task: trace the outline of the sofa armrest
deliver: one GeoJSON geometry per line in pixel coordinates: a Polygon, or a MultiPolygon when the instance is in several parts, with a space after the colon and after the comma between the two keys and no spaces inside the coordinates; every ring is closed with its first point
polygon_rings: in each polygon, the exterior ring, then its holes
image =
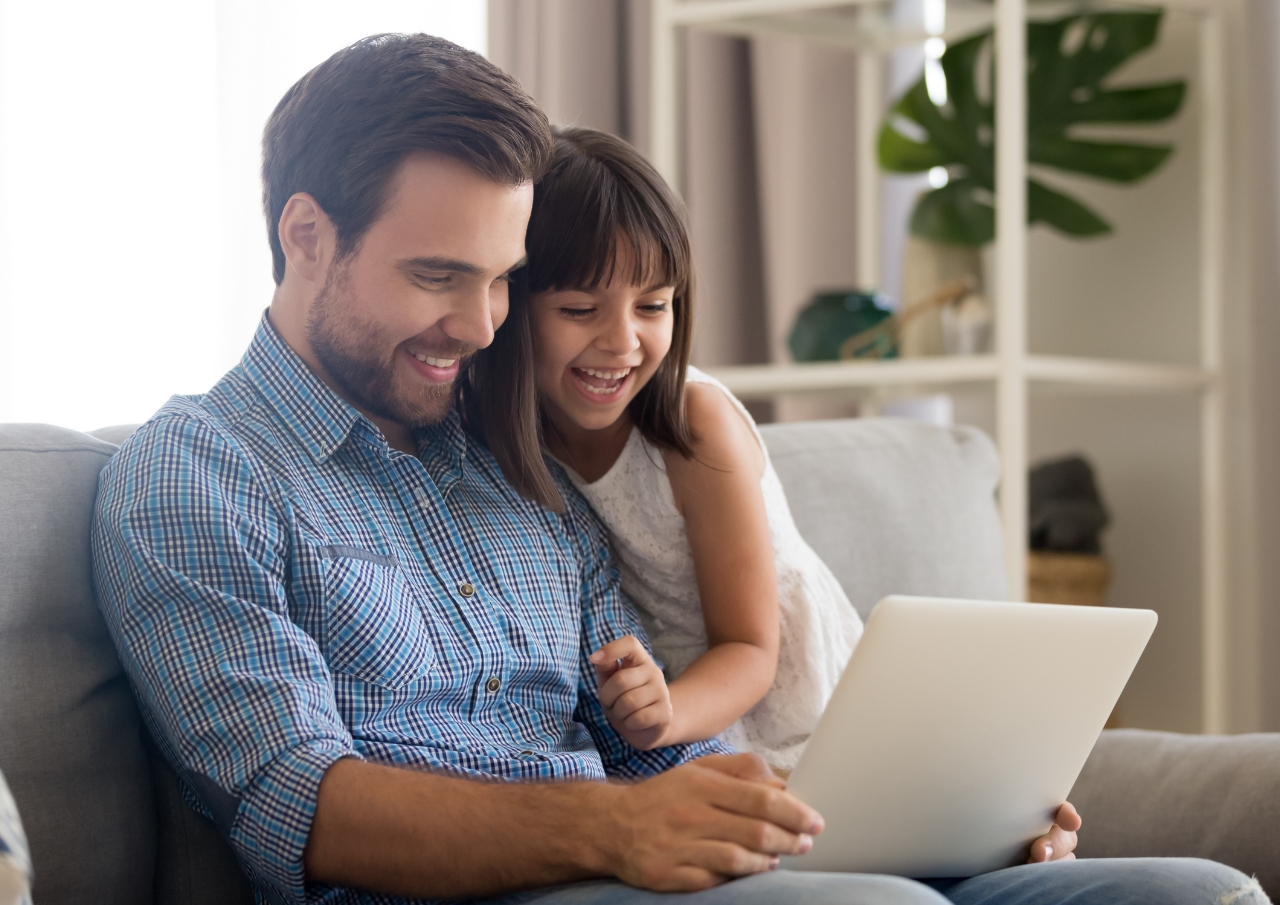
{"type": "Polygon", "coordinates": [[[1233,736],[1195,736],[1137,730],[1116,730],[1103,732],[1069,797],[1084,818],[1077,851],[1081,857],[1187,856],[1214,859],[1257,877],[1269,894],[1280,894],[1280,733],[1233,736]]]}

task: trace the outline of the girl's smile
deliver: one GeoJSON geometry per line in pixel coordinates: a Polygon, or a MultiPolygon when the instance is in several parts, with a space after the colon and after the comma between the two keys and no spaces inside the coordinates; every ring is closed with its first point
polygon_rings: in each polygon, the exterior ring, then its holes
{"type": "Polygon", "coordinates": [[[587,401],[593,404],[612,404],[621,397],[632,382],[631,375],[634,371],[630,367],[618,370],[570,367],[570,373],[575,379],[577,387],[586,394],[587,401]]]}

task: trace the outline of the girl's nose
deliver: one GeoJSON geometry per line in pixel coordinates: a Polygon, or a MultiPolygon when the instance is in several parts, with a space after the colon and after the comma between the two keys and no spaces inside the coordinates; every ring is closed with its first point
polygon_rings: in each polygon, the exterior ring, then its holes
{"type": "Polygon", "coordinates": [[[638,335],[629,316],[622,314],[610,320],[597,341],[597,345],[601,350],[617,355],[625,355],[634,351],[639,345],[638,335]]]}

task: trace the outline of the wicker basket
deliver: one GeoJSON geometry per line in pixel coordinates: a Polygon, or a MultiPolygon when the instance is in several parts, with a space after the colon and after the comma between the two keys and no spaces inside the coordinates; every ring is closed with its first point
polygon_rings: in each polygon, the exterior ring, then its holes
{"type": "Polygon", "coordinates": [[[1109,561],[1101,555],[1032,551],[1028,555],[1028,599],[1033,602],[1098,606],[1105,605],[1105,594],[1111,578],[1111,566],[1109,561]]]}

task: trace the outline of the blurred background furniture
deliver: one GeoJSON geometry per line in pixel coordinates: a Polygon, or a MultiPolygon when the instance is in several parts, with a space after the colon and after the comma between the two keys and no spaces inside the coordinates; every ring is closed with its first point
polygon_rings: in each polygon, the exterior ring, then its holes
{"type": "MultiPolygon", "coordinates": [[[[235,905],[252,902],[251,890],[213,824],[186,805],[174,772],[152,753],[123,670],[92,598],[87,535],[98,473],[131,428],[110,428],[91,435],[46,425],[0,424],[0,664],[0,765],[22,814],[35,867],[34,900],[42,905],[235,905]]],[[[863,617],[888,592],[999,599],[1006,591],[995,497],[999,468],[994,445],[981,431],[886,419],[768,425],[762,429],[801,532],[832,568],[863,617]]],[[[1194,855],[1215,858],[1257,875],[1268,889],[1280,892],[1280,734],[1213,738],[1132,731],[1105,732],[1072,795],[1086,818],[1080,846],[1083,856],[1194,855]]],[[[1069,669],[1045,680],[1070,681],[1069,669]]]]}
{"type": "MultiPolygon", "coordinates": [[[[886,110],[884,58],[899,48],[924,46],[925,77],[936,76],[946,94],[946,79],[938,62],[949,44],[994,25],[995,57],[1019,63],[1000,67],[991,89],[995,111],[995,177],[996,243],[986,291],[996,308],[995,354],[833,364],[744,365],[711,370],[737,395],[759,399],[800,392],[841,390],[864,394],[870,389],[981,386],[995,390],[995,434],[1004,468],[1000,495],[1006,576],[1015,599],[1028,599],[1026,470],[1030,460],[1031,389],[1049,387],[1058,392],[1189,393],[1198,397],[1200,492],[1200,719],[1205,732],[1224,732],[1228,722],[1228,660],[1225,441],[1220,372],[1226,217],[1225,144],[1228,81],[1221,4],[1212,0],[1179,0],[1161,5],[1193,21],[1200,32],[1198,70],[1191,87],[1198,94],[1199,360],[1176,364],[1179,350],[1159,350],[1155,359],[1033,354],[1028,331],[1027,125],[1026,24],[1028,17],[1060,17],[1069,7],[1016,0],[924,0],[920,21],[902,21],[900,5],[887,0],[650,0],[648,154],[672,185],[685,187],[681,154],[686,92],[678,46],[683,32],[700,31],[739,36],[785,35],[817,46],[839,48],[856,54],[856,79],[849,97],[856,110],[855,143],[847,156],[856,176],[855,258],[859,289],[883,289],[887,283],[881,238],[891,233],[882,215],[883,186],[876,145],[886,110]]],[[[1121,6],[1090,5],[1097,13],[1121,6]]]]}

